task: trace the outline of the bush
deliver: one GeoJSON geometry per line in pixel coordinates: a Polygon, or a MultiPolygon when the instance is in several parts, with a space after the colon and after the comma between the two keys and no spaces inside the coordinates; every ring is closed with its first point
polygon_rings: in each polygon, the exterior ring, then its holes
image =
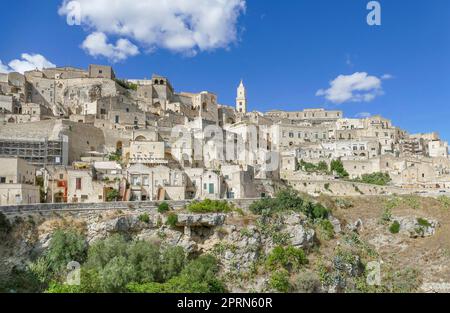
{"type": "Polygon", "coordinates": [[[277,246],[269,255],[266,262],[267,266],[270,270],[273,270],[282,268],[288,271],[297,270],[303,265],[308,263],[308,260],[303,250],[292,246],[289,246],[285,248],[281,246],[277,246]]]}
{"type": "Polygon", "coordinates": [[[124,88],[128,90],[132,90],[137,91],[138,85],[130,82],[126,80],[118,79],[116,77],[115,81],[117,84],[124,88]]]}
{"type": "Polygon", "coordinates": [[[359,181],[364,183],[377,185],[381,186],[385,186],[389,184],[391,181],[390,175],[388,173],[384,173],[378,172],[379,173],[366,174],[362,175],[361,178],[355,180],[355,181],[359,181]]]}
{"type": "Polygon", "coordinates": [[[222,282],[217,277],[218,269],[218,263],[217,259],[210,255],[202,256],[192,261],[183,269],[179,275],[175,276],[163,283],[154,283],[156,282],[142,284],[136,283],[132,283],[127,286],[127,288],[130,292],[145,293],[220,293],[225,292],[225,288],[222,282]]]}
{"type": "Polygon", "coordinates": [[[162,214],[168,212],[170,209],[170,207],[168,203],[167,202],[163,202],[159,204],[158,208],[158,212],[162,214]]]}
{"type": "Polygon", "coordinates": [[[0,234],[7,234],[11,231],[12,227],[11,224],[5,215],[1,212],[0,213],[0,234]]]}
{"type": "Polygon", "coordinates": [[[308,202],[305,207],[303,211],[309,218],[314,220],[319,219],[324,219],[328,218],[329,214],[329,210],[323,206],[319,203],[316,203],[308,202]]]}
{"type": "Polygon", "coordinates": [[[317,224],[319,228],[319,233],[321,237],[325,240],[329,240],[333,238],[335,234],[333,224],[327,219],[320,219],[317,224]]]}
{"type": "Polygon", "coordinates": [[[148,224],[150,223],[150,218],[148,214],[149,213],[145,213],[140,215],[139,214],[138,220],[142,222],[148,224]]]}
{"type": "Polygon", "coordinates": [[[390,222],[392,219],[392,213],[391,209],[387,208],[386,207],[382,214],[381,219],[380,219],[382,224],[386,224],[390,222]]]}
{"type": "Polygon", "coordinates": [[[221,201],[208,199],[198,202],[193,202],[189,204],[187,208],[189,212],[196,213],[228,213],[232,211],[232,208],[227,201],[221,201]]]}
{"type": "Polygon", "coordinates": [[[417,221],[417,222],[419,226],[427,228],[432,226],[430,222],[427,220],[422,218],[418,218],[417,221]]]}
{"type": "Polygon", "coordinates": [[[69,262],[75,261],[82,264],[85,261],[87,252],[87,243],[84,237],[76,231],[72,230],[65,231],[61,230],[57,230],[53,235],[49,245],[49,249],[45,255],[45,259],[51,271],[55,273],[65,269],[69,262]]]}
{"type": "Polygon", "coordinates": [[[269,283],[270,288],[276,291],[280,292],[285,293],[289,292],[292,288],[292,287],[289,280],[289,274],[286,270],[282,270],[273,273],[270,278],[269,283]]]}
{"type": "Polygon", "coordinates": [[[300,194],[292,189],[288,188],[279,192],[274,199],[261,199],[251,204],[250,211],[255,214],[272,215],[279,212],[290,211],[301,212],[307,215],[311,219],[322,219],[327,218],[330,211],[319,203],[305,202],[300,195],[300,194]]]}
{"type": "Polygon", "coordinates": [[[321,286],[321,282],[317,274],[313,273],[315,272],[305,271],[307,272],[301,272],[297,277],[294,285],[297,292],[304,293],[316,293],[320,291],[321,286]]]}
{"type": "Polygon", "coordinates": [[[393,234],[398,234],[400,230],[400,226],[401,226],[399,222],[398,221],[394,221],[389,228],[389,231],[393,234]]]}
{"type": "Polygon", "coordinates": [[[178,222],[178,215],[174,213],[170,213],[167,218],[166,224],[172,227],[176,227],[176,225],[178,222]]]}
{"type": "Polygon", "coordinates": [[[111,189],[106,192],[106,198],[107,202],[114,202],[119,200],[120,194],[118,190],[114,189],[111,189]]]}
{"type": "Polygon", "coordinates": [[[296,165],[296,169],[297,171],[300,170],[311,173],[312,172],[327,173],[329,172],[328,168],[328,164],[324,161],[321,161],[316,165],[312,163],[306,162],[304,160],[300,160],[296,165]]]}

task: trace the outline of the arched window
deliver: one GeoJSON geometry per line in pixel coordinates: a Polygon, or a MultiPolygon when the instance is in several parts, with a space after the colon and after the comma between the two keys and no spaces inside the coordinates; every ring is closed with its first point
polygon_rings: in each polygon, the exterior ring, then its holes
{"type": "Polygon", "coordinates": [[[154,83],[156,85],[160,84],[159,83],[158,80],[155,80],[154,83]]]}
{"type": "Polygon", "coordinates": [[[165,84],[164,80],[160,80],[160,85],[164,85],[165,84]]]}

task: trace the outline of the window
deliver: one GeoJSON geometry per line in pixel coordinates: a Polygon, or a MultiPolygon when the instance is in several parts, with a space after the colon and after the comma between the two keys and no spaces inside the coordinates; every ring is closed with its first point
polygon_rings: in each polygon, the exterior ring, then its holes
{"type": "Polygon", "coordinates": [[[204,190],[207,190],[207,184],[205,182],[204,186],[204,190]]]}
{"type": "Polygon", "coordinates": [[[4,184],[5,182],[6,184],[6,177],[0,177],[0,183],[4,184]]]}
{"type": "Polygon", "coordinates": [[[120,119],[119,120],[119,116],[117,114],[115,117],[115,123],[118,124],[120,119]]]}
{"type": "Polygon", "coordinates": [[[80,178],[76,178],[76,190],[81,190],[82,188],[82,179],[80,178]]]}
{"type": "Polygon", "coordinates": [[[64,179],[64,174],[59,174],[59,179],[62,180],[64,179]]]}
{"type": "Polygon", "coordinates": [[[103,71],[101,70],[99,70],[99,74],[103,74],[103,71]]]}

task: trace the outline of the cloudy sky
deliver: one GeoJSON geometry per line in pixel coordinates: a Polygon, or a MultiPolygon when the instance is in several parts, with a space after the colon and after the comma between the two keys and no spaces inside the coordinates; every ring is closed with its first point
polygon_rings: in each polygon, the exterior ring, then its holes
{"type": "Polygon", "coordinates": [[[348,117],[362,117],[377,114],[393,119],[395,124],[412,132],[439,131],[445,139],[450,140],[450,127],[448,121],[450,112],[450,0],[410,0],[406,6],[405,1],[381,0],[382,25],[369,27],[366,21],[368,0],[279,0],[80,0],[76,1],[50,0],[45,1],[20,0],[8,2],[8,10],[2,12],[1,42],[0,57],[0,72],[17,71],[21,72],[36,68],[70,65],[85,68],[89,63],[112,64],[119,77],[136,78],[147,78],[156,73],[167,76],[178,91],[200,91],[207,90],[217,93],[222,104],[233,104],[238,83],[242,77],[248,89],[250,109],[264,111],[272,109],[300,110],[305,108],[320,107],[343,110],[348,117]]]}

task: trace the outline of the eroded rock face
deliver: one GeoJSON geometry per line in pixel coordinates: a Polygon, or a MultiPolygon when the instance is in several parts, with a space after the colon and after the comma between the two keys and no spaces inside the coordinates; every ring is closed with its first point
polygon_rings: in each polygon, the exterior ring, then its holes
{"type": "Polygon", "coordinates": [[[340,234],[342,231],[342,229],[340,221],[336,218],[334,216],[330,215],[328,218],[328,219],[331,223],[333,226],[333,227],[335,234],[340,234]]]}
{"type": "Polygon", "coordinates": [[[315,231],[311,228],[307,227],[306,222],[306,218],[304,215],[293,213],[284,218],[284,222],[285,226],[282,232],[288,234],[290,242],[294,247],[301,248],[308,248],[313,246],[315,237],[315,231]]]}
{"type": "Polygon", "coordinates": [[[179,214],[178,219],[177,226],[182,227],[188,226],[191,227],[215,227],[220,226],[224,224],[226,218],[226,214],[179,214]]]}
{"type": "Polygon", "coordinates": [[[87,239],[89,243],[99,240],[107,238],[109,235],[117,233],[124,234],[133,234],[137,233],[141,231],[145,228],[154,226],[151,219],[147,226],[139,220],[138,216],[132,215],[126,215],[128,216],[123,216],[101,222],[95,223],[88,223],[87,228],[87,239]]]}
{"type": "Polygon", "coordinates": [[[436,232],[439,227],[439,222],[433,219],[427,218],[422,218],[407,216],[409,217],[394,217],[393,220],[398,221],[400,225],[400,233],[407,235],[412,238],[423,238],[433,236],[436,232]]]}

